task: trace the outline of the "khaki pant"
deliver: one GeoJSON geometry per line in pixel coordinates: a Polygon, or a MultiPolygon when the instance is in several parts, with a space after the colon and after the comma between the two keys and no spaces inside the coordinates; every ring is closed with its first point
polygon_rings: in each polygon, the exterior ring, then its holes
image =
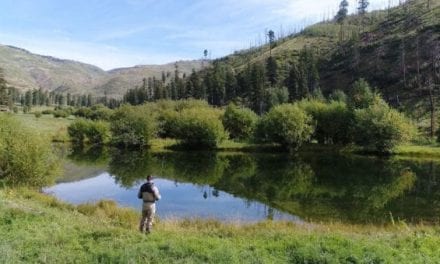
{"type": "Polygon", "coordinates": [[[141,232],[145,232],[145,227],[147,232],[150,232],[152,228],[153,220],[155,215],[156,209],[155,203],[148,203],[144,202],[143,204],[142,211],[142,217],[140,221],[140,224],[139,229],[141,232]]]}

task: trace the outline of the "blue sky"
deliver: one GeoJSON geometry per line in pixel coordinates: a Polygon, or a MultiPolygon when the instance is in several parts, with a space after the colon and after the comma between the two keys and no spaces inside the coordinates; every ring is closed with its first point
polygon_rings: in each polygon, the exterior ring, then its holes
{"type": "MultiPolygon", "coordinates": [[[[35,53],[80,61],[96,65],[106,70],[121,67],[128,67],[141,64],[161,64],[183,59],[201,59],[204,49],[208,49],[213,59],[264,41],[264,31],[272,28],[277,34],[290,32],[333,15],[337,10],[340,0],[192,0],[80,0],[0,0],[0,44],[17,46],[35,53]]],[[[370,0],[370,10],[382,8],[388,5],[388,0],[370,0]]],[[[349,0],[350,10],[354,10],[357,0],[349,0]]],[[[391,0],[395,4],[399,0],[391,0]]]]}

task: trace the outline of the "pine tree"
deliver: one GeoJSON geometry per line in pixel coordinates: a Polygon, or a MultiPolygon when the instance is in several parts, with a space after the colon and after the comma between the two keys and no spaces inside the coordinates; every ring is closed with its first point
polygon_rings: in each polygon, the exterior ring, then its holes
{"type": "Polygon", "coordinates": [[[366,14],[368,6],[369,6],[369,1],[367,0],[359,0],[358,3],[358,12],[361,16],[362,15],[366,14]]]}
{"type": "Polygon", "coordinates": [[[28,106],[28,109],[29,111],[32,105],[32,92],[33,91],[29,90],[27,92],[26,90],[25,97],[25,101],[24,103],[27,108],[28,106]]]}
{"type": "Polygon", "coordinates": [[[270,58],[272,55],[272,49],[274,46],[275,38],[275,34],[273,30],[269,30],[268,33],[269,42],[270,54],[270,58]]]}
{"type": "Polygon", "coordinates": [[[211,84],[212,86],[212,97],[213,99],[212,104],[215,105],[220,106],[224,104],[225,100],[225,76],[226,76],[225,72],[224,65],[220,63],[216,63],[214,66],[214,70],[213,72],[211,84]]]}
{"type": "Polygon", "coordinates": [[[343,25],[348,13],[348,9],[349,4],[347,0],[342,0],[339,6],[339,9],[335,17],[335,19],[340,26],[339,39],[341,41],[343,41],[344,36],[343,35],[343,25]]]}
{"type": "Polygon", "coordinates": [[[271,86],[275,86],[277,84],[278,78],[278,65],[276,59],[271,56],[267,59],[266,65],[267,75],[267,77],[269,82],[271,86]]]}
{"type": "Polygon", "coordinates": [[[0,67],[0,106],[5,106],[10,104],[9,90],[7,86],[6,80],[4,78],[3,71],[0,67]]]}
{"type": "Polygon", "coordinates": [[[342,0],[339,6],[339,9],[335,17],[335,19],[339,24],[343,23],[347,16],[348,12],[348,8],[349,4],[347,0],[342,0]]]}
{"type": "Polygon", "coordinates": [[[251,74],[251,101],[253,110],[261,115],[264,111],[264,102],[266,89],[265,85],[266,83],[265,76],[265,72],[264,65],[263,65],[259,63],[255,63],[252,67],[251,74]]]}
{"type": "Polygon", "coordinates": [[[225,84],[225,103],[227,103],[234,99],[238,96],[238,89],[237,80],[234,74],[233,68],[230,66],[226,69],[225,84]]]}
{"type": "Polygon", "coordinates": [[[286,84],[289,94],[289,101],[292,102],[301,98],[299,83],[300,79],[300,74],[298,70],[297,62],[293,62],[291,66],[288,76],[286,79],[286,84]]]}

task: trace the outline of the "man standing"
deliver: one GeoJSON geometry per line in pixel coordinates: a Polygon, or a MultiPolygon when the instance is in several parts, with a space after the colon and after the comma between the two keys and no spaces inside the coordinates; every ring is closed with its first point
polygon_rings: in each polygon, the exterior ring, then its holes
{"type": "Polygon", "coordinates": [[[153,220],[156,211],[155,202],[161,198],[158,188],[154,185],[153,180],[153,176],[149,175],[146,183],[142,185],[138,193],[138,198],[143,200],[142,213],[142,217],[140,222],[140,226],[139,228],[141,232],[145,232],[145,225],[147,233],[150,233],[152,228],[153,220]]]}

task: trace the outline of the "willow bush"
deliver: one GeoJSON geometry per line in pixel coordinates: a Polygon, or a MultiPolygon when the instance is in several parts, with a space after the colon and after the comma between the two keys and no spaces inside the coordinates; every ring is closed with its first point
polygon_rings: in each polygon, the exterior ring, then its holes
{"type": "Polygon", "coordinates": [[[354,121],[353,112],[343,101],[335,101],[325,102],[317,100],[311,100],[307,99],[299,102],[298,106],[306,111],[313,119],[316,127],[312,138],[316,140],[321,144],[338,144],[345,145],[351,143],[353,140],[353,129],[352,129],[354,121]]]}
{"type": "Polygon", "coordinates": [[[374,103],[372,103],[369,107],[362,109],[356,109],[354,113],[355,117],[355,143],[358,145],[363,147],[367,150],[382,153],[390,153],[396,145],[410,140],[416,134],[416,129],[412,123],[401,113],[390,107],[381,98],[376,98],[374,103]]]}
{"type": "Polygon", "coordinates": [[[54,154],[52,150],[50,139],[31,130],[16,120],[12,116],[4,115],[0,115],[0,179],[12,186],[22,186],[41,187],[49,185],[53,182],[55,178],[60,172],[60,163],[58,158],[54,154]]]}
{"type": "Polygon", "coordinates": [[[258,121],[258,117],[251,109],[247,108],[242,108],[237,106],[233,104],[229,104],[225,111],[224,116],[223,114],[222,122],[225,128],[229,133],[231,138],[236,139],[249,139],[252,135],[255,129],[257,121],[258,121]]]}
{"type": "Polygon", "coordinates": [[[188,148],[203,149],[212,149],[217,147],[222,141],[228,137],[221,121],[221,111],[213,108],[204,108],[200,109],[195,107],[193,108],[184,109],[174,118],[175,126],[173,134],[177,139],[181,140],[182,145],[188,148]]]}
{"type": "Polygon", "coordinates": [[[283,104],[273,108],[263,116],[258,124],[256,132],[256,136],[259,141],[277,143],[289,149],[296,150],[305,142],[311,139],[311,137],[314,131],[314,127],[312,117],[308,114],[296,104],[283,104]]]}
{"type": "Polygon", "coordinates": [[[150,141],[157,133],[157,124],[156,115],[147,105],[137,106],[123,105],[116,110],[115,110],[111,118],[110,124],[113,144],[126,147],[139,146],[144,146],[148,145],[150,141]]]}

